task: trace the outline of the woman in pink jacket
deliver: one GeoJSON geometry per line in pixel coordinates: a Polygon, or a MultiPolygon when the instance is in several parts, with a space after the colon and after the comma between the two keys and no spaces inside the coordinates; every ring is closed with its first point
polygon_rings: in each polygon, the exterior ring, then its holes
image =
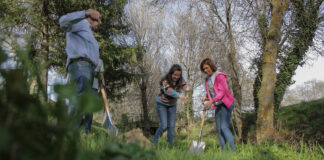
{"type": "MultiPolygon", "coordinates": [[[[226,142],[228,142],[230,146],[231,150],[234,150],[234,138],[232,133],[230,129],[229,129],[231,114],[234,107],[234,98],[228,88],[226,77],[226,73],[217,72],[217,68],[214,64],[212,60],[207,58],[201,62],[200,67],[201,71],[207,75],[205,82],[205,88],[207,93],[205,97],[208,97],[208,101],[204,105],[204,109],[207,110],[212,106],[215,110],[215,116],[216,126],[221,147],[224,151],[226,142]]],[[[205,99],[202,100],[205,101],[205,99]]]]}

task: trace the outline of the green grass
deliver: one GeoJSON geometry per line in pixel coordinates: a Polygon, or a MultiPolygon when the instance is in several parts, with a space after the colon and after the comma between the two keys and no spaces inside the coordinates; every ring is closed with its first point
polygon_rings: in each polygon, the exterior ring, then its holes
{"type": "Polygon", "coordinates": [[[319,99],[321,100],[317,100],[309,102],[305,102],[298,104],[285,107],[284,107],[280,109],[279,118],[282,122],[283,128],[286,128],[291,131],[295,131],[296,132],[296,136],[303,138],[304,141],[309,142],[313,142],[317,141],[317,143],[324,144],[324,129],[323,125],[324,121],[324,99],[319,99]]]}
{"type": "MultiPolygon", "coordinates": [[[[309,144],[317,143],[323,146],[324,144],[324,129],[323,125],[324,121],[324,99],[320,99],[308,102],[303,102],[299,104],[292,105],[280,108],[279,113],[278,127],[281,133],[280,133],[282,137],[287,139],[291,143],[299,143],[301,140],[309,144]]],[[[256,115],[255,111],[250,113],[246,113],[242,114],[243,122],[243,140],[251,140],[251,136],[248,136],[256,129],[255,125],[256,119],[256,115]]]]}
{"type": "MultiPolygon", "coordinates": [[[[114,153],[122,153],[133,157],[129,159],[145,159],[170,160],[226,160],[230,159],[235,160],[297,160],[320,160],[324,159],[324,149],[318,145],[308,145],[302,142],[297,146],[286,143],[287,142],[279,143],[269,142],[262,145],[253,144],[249,142],[245,144],[235,144],[236,148],[234,152],[228,151],[221,151],[216,133],[205,133],[202,141],[206,142],[206,147],[203,153],[198,155],[188,152],[187,137],[183,135],[176,136],[174,140],[174,146],[171,148],[169,147],[165,137],[161,137],[159,140],[159,145],[155,148],[142,148],[135,144],[125,144],[121,136],[117,139],[111,139],[100,127],[95,125],[92,130],[94,131],[87,136],[82,134],[80,144],[82,146],[83,150],[89,152],[104,153],[108,151],[109,154],[114,153]]],[[[196,140],[196,136],[193,136],[192,140],[196,140]]],[[[153,140],[151,136],[149,140],[153,140]]]]}
{"type": "MultiPolygon", "coordinates": [[[[270,141],[262,145],[258,145],[252,142],[248,139],[246,143],[235,144],[235,151],[221,151],[215,127],[215,122],[212,120],[207,120],[202,135],[202,141],[206,142],[206,147],[203,153],[198,155],[188,152],[188,142],[186,133],[175,136],[173,147],[169,147],[165,137],[160,138],[157,148],[142,148],[135,144],[125,144],[120,132],[120,137],[113,139],[106,135],[105,130],[98,124],[94,124],[92,133],[88,136],[82,135],[81,138],[80,144],[83,150],[88,152],[107,153],[106,158],[111,154],[120,153],[125,154],[128,159],[180,160],[237,160],[320,160],[324,159],[324,150],[320,143],[308,143],[308,140],[319,135],[323,136],[323,129],[322,125],[324,114],[323,108],[324,104],[324,100],[318,100],[307,103],[303,103],[286,107],[280,109],[280,114],[279,118],[282,123],[283,130],[288,131],[295,130],[297,134],[303,134],[304,139],[302,139],[297,143],[291,143],[287,140],[283,140],[279,142],[270,141]]],[[[253,114],[246,114],[244,116],[246,124],[250,124],[250,126],[246,128],[248,132],[253,132],[255,128],[253,125],[253,114]]],[[[197,127],[192,130],[190,142],[198,139],[199,128],[197,127]]],[[[199,121],[197,121],[197,126],[199,126],[199,121]]],[[[152,136],[148,138],[152,141],[152,136]]]]}
{"type": "Polygon", "coordinates": [[[237,160],[282,160],[307,160],[305,159],[314,160],[322,160],[324,157],[323,147],[316,145],[309,146],[301,142],[300,146],[293,146],[287,143],[282,143],[278,144],[271,142],[262,145],[252,144],[248,142],[247,144],[236,144],[235,146],[236,148],[234,152],[228,151],[221,151],[219,143],[215,134],[215,138],[209,138],[202,140],[207,143],[205,150],[202,154],[197,155],[188,152],[188,148],[185,139],[181,140],[176,137],[173,148],[168,147],[167,143],[165,138],[161,138],[157,149],[156,150],[157,159],[162,160],[215,160],[213,159],[222,160],[226,160],[230,159],[237,160]]]}

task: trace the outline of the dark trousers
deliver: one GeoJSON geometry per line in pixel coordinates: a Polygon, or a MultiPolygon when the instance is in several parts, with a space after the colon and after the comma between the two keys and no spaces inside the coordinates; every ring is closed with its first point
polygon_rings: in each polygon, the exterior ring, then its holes
{"type": "MultiPolygon", "coordinates": [[[[91,90],[94,74],[94,67],[89,62],[83,61],[76,61],[72,63],[67,68],[69,76],[69,83],[75,84],[77,89],[77,93],[70,104],[68,110],[68,114],[71,115],[78,112],[78,106],[75,106],[81,95],[85,93],[87,91],[91,90]]],[[[76,122],[75,122],[77,127],[81,127],[80,126],[84,115],[84,125],[83,129],[85,133],[86,134],[90,133],[93,116],[92,114],[88,114],[80,113],[80,117],[76,117],[76,122]]]]}

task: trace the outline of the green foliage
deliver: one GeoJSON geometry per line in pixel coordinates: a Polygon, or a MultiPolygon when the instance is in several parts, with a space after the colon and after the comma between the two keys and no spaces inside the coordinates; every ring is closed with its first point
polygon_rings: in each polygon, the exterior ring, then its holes
{"type": "MultiPolygon", "coordinates": [[[[123,113],[121,116],[121,120],[119,126],[118,124],[118,129],[119,127],[122,131],[126,132],[132,129],[134,125],[137,125],[133,123],[129,123],[127,114],[123,113]]],[[[138,123],[140,123],[139,121],[138,123]]]]}
{"type": "Polygon", "coordinates": [[[322,100],[318,100],[309,102],[305,102],[298,104],[290,106],[285,107],[280,109],[279,118],[283,123],[283,127],[290,129],[288,130],[293,130],[296,132],[296,136],[301,137],[306,141],[311,142],[317,141],[320,144],[324,144],[324,142],[323,138],[321,138],[324,134],[323,121],[324,123],[324,99],[320,99],[322,100]]]}
{"type": "Polygon", "coordinates": [[[83,106],[80,109],[85,113],[90,113],[97,112],[101,110],[102,110],[102,106],[104,106],[102,99],[97,95],[92,92],[87,92],[80,97],[80,101],[78,101],[77,106],[83,106]]]}
{"type": "Polygon", "coordinates": [[[6,61],[8,57],[6,53],[5,55],[5,53],[0,46],[0,64],[1,64],[6,61]]]}
{"type": "MultiPolygon", "coordinates": [[[[305,62],[305,57],[309,47],[313,46],[313,40],[316,31],[319,26],[319,24],[322,20],[320,17],[320,7],[324,1],[317,1],[291,0],[290,3],[291,4],[290,11],[290,17],[292,17],[291,23],[286,32],[283,32],[282,36],[284,37],[278,46],[280,47],[278,51],[277,62],[278,69],[279,71],[276,78],[277,78],[275,89],[274,102],[274,122],[276,123],[278,118],[279,108],[283,98],[286,89],[289,85],[293,84],[292,78],[298,66],[302,66],[305,62]]],[[[263,56],[261,53],[254,61],[254,65],[256,65],[257,73],[253,88],[254,102],[256,110],[257,111],[259,103],[257,96],[261,85],[262,75],[262,65],[261,60],[263,56]]],[[[261,13],[257,20],[260,34],[261,38],[260,46],[263,53],[265,43],[265,36],[268,31],[268,23],[266,15],[261,13]]]]}
{"type": "Polygon", "coordinates": [[[186,144],[185,139],[179,140],[175,140],[173,148],[169,148],[165,139],[161,139],[156,151],[157,159],[162,160],[177,160],[181,159],[190,160],[215,160],[213,159],[222,160],[227,160],[231,159],[236,160],[291,160],[302,159],[321,160],[324,155],[321,150],[321,146],[316,145],[310,146],[301,143],[300,147],[292,146],[286,143],[282,143],[278,144],[272,142],[268,142],[262,145],[251,144],[250,142],[243,144],[236,144],[236,148],[234,152],[225,151],[221,151],[220,147],[218,142],[214,143],[214,141],[218,141],[216,135],[213,137],[206,138],[204,140],[207,144],[205,150],[202,154],[196,155],[189,152],[186,144]]]}
{"type": "Polygon", "coordinates": [[[0,89],[1,108],[0,113],[0,134],[1,136],[0,159],[62,159],[62,157],[70,157],[70,159],[74,159],[77,148],[76,143],[78,136],[73,130],[68,134],[69,123],[65,120],[67,120],[66,114],[63,112],[65,107],[62,103],[50,104],[49,103],[43,104],[37,95],[33,95],[29,94],[29,87],[27,84],[27,79],[33,76],[40,76],[34,74],[33,68],[33,64],[29,61],[27,56],[29,51],[28,49],[21,48],[16,54],[20,64],[17,69],[7,70],[0,69],[1,76],[3,77],[2,87],[0,89]]]}
{"type": "Polygon", "coordinates": [[[125,144],[125,143],[123,144],[113,144],[105,145],[105,147],[103,150],[103,154],[102,159],[106,159],[106,158],[118,160],[121,159],[130,159],[135,160],[139,159],[148,160],[157,158],[155,156],[155,155],[154,151],[150,150],[146,151],[143,151],[137,144],[133,143],[125,144]]]}
{"type": "MultiPolygon", "coordinates": [[[[2,0],[0,3],[0,13],[1,27],[0,31],[3,31],[10,27],[17,25],[21,26],[22,23],[26,21],[26,17],[22,16],[27,10],[27,9],[28,8],[24,7],[24,3],[20,0],[2,0]]],[[[6,34],[6,32],[2,32],[5,34],[6,34]]]]}
{"type": "MultiPolygon", "coordinates": [[[[0,69],[0,74],[2,79],[0,90],[0,159],[23,159],[27,160],[32,159],[72,159],[127,159],[156,159],[154,151],[144,149],[136,144],[126,144],[121,141],[113,140],[109,139],[107,134],[100,129],[96,131],[97,127],[93,127],[93,132],[88,136],[80,135],[80,130],[75,127],[76,118],[72,116],[67,116],[65,99],[73,100],[75,93],[75,86],[69,85],[58,85],[54,88],[59,94],[57,102],[53,103],[42,102],[37,94],[41,93],[29,94],[29,87],[26,82],[30,78],[34,78],[39,79],[39,74],[36,69],[35,64],[30,61],[29,55],[31,50],[27,48],[22,47],[17,49],[17,68],[9,70],[0,69]]],[[[95,106],[103,106],[103,104],[97,103],[98,99],[89,93],[82,98],[82,102],[85,107],[79,109],[78,111],[82,112],[86,111],[91,112],[98,110],[95,106]]],[[[4,51],[0,48],[0,62],[4,62],[6,58],[4,51]]],[[[43,88],[38,87],[40,91],[43,88]]]]}
{"type": "MultiPolygon", "coordinates": [[[[288,134],[290,142],[302,141],[306,142],[310,144],[317,143],[323,146],[324,142],[322,136],[324,134],[324,130],[322,126],[324,119],[324,98],[319,100],[311,101],[280,108],[279,113],[279,121],[281,122],[278,129],[282,131],[289,132],[293,132],[293,134],[289,133],[278,133],[281,134],[288,134]]],[[[250,113],[246,113],[242,114],[243,124],[243,141],[251,140],[251,136],[255,129],[256,116],[256,112],[252,112],[250,113]]]]}
{"type": "MultiPolygon", "coordinates": [[[[82,136],[81,138],[81,142],[82,150],[88,153],[92,153],[90,160],[91,159],[119,159],[131,159],[135,160],[140,159],[146,160],[156,159],[156,157],[155,153],[152,149],[148,148],[144,149],[142,148],[138,145],[134,143],[132,143],[126,144],[123,140],[109,137],[100,128],[100,124],[96,123],[95,123],[92,130],[91,134],[87,136],[82,136]]],[[[88,154],[84,154],[86,155],[80,155],[80,158],[84,159],[88,158],[88,154]]]]}
{"type": "Polygon", "coordinates": [[[261,13],[257,19],[259,33],[261,37],[261,39],[258,43],[260,44],[261,50],[259,54],[260,55],[253,59],[253,65],[256,67],[257,73],[254,81],[253,88],[254,104],[256,113],[258,110],[259,102],[258,97],[258,93],[261,87],[262,73],[262,60],[263,54],[265,47],[266,41],[266,37],[268,33],[268,22],[267,17],[265,14],[265,12],[264,11],[262,15],[261,13]]]}
{"type": "MultiPolygon", "coordinates": [[[[73,2],[72,8],[67,8],[63,13],[65,14],[72,11],[77,10],[83,10],[91,7],[97,9],[101,13],[102,17],[102,23],[99,28],[95,35],[100,47],[100,56],[104,63],[105,70],[104,75],[106,81],[107,91],[107,96],[112,99],[119,98],[123,95],[121,88],[131,81],[134,75],[128,72],[127,68],[125,68],[130,62],[130,57],[134,54],[134,50],[126,46],[120,44],[116,44],[115,38],[127,34],[129,31],[128,26],[124,24],[122,20],[124,7],[128,0],[113,0],[108,4],[106,0],[91,0],[89,1],[85,1],[80,4],[79,1],[73,2]]],[[[58,6],[63,4],[57,3],[58,6]]]]}
{"type": "Polygon", "coordinates": [[[291,45],[280,48],[285,48],[285,50],[281,49],[282,55],[279,60],[279,74],[277,74],[277,79],[275,91],[274,112],[274,121],[276,124],[277,118],[278,120],[279,107],[282,101],[286,88],[293,83],[292,78],[298,66],[302,66],[305,62],[304,58],[309,47],[311,47],[313,43],[313,39],[316,31],[320,22],[319,13],[320,7],[323,1],[309,1],[305,2],[302,0],[292,0],[291,2],[294,15],[294,26],[289,37],[288,41],[291,45]]]}
{"type": "MultiPolygon", "coordinates": [[[[188,120],[187,116],[187,112],[188,110],[189,117],[193,117],[193,100],[192,102],[193,98],[193,91],[189,91],[191,92],[187,92],[186,91],[185,96],[190,97],[188,98],[192,101],[188,102],[190,103],[184,104],[184,110],[183,112],[185,113],[182,113],[185,120],[186,125],[188,125],[189,120],[188,120]]],[[[190,119],[191,121],[193,120],[191,119],[190,119]]]]}
{"type": "Polygon", "coordinates": [[[248,141],[250,137],[249,138],[249,134],[253,133],[256,129],[257,112],[253,112],[249,113],[242,113],[242,120],[243,124],[242,125],[242,139],[244,142],[248,141]]]}
{"type": "Polygon", "coordinates": [[[253,92],[254,102],[255,110],[257,113],[259,105],[258,93],[261,87],[262,73],[262,61],[261,57],[259,57],[254,59],[254,65],[256,65],[257,69],[257,74],[254,81],[253,88],[253,92]]]}
{"type": "MultiPolygon", "coordinates": [[[[105,70],[104,76],[106,80],[108,97],[112,99],[119,98],[123,95],[121,88],[131,81],[134,75],[128,72],[127,67],[131,60],[130,58],[134,53],[134,49],[121,45],[116,39],[121,36],[126,35],[129,31],[128,27],[122,20],[124,8],[128,0],[114,0],[110,1],[104,0],[88,0],[84,1],[70,0],[56,0],[58,1],[42,0],[25,1],[19,0],[4,0],[0,2],[1,9],[0,14],[0,29],[1,33],[8,34],[8,36],[13,36],[15,31],[20,30],[19,34],[30,35],[35,34],[37,38],[33,39],[33,43],[30,44],[34,48],[34,52],[30,58],[39,64],[43,61],[46,62],[47,68],[53,67],[61,73],[66,74],[65,67],[66,60],[65,47],[65,33],[59,26],[59,22],[58,21],[61,16],[73,11],[84,10],[91,8],[97,9],[102,14],[102,23],[95,35],[100,47],[100,57],[103,59],[105,70]],[[43,30],[47,27],[47,31],[43,30]]],[[[43,84],[47,82],[43,80],[43,84]]],[[[46,77],[40,77],[43,79],[46,77]]],[[[15,45],[14,43],[10,45],[15,45]]]]}

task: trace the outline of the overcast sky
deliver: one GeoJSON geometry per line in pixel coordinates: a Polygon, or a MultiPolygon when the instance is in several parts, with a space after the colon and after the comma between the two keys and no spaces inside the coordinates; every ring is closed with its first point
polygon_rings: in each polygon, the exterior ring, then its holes
{"type": "Polygon", "coordinates": [[[296,71],[296,75],[294,77],[293,75],[293,80],[297,81],[296,82],[295,84],[290,87],[291,88],[297,86],[295,85],[300,85],[304,83],[305,82],[315,79],[319,80],[324,81],[324,57],[318,57],[317,59],[308,61],[309,62],[302,67],[298,67],[296,71]]]}

